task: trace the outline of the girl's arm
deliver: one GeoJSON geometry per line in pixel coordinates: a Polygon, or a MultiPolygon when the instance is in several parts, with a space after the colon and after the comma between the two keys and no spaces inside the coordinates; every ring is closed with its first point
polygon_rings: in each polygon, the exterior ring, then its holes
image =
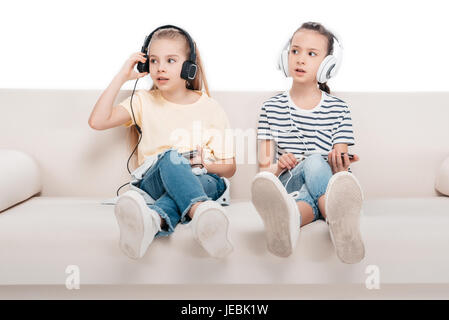
{"type": "Polygon", "coordinates": [[[113,107],[113,104],[119,91],[122,86],[126,81],[119,73],[114,78],[110,84],[107,88],[102,94],[95,105],[88,122],[90,127],[97,130],[103,130],[118,126],[128,122],[131,118],[128,112],[124,108],[120,107],[113,107]]]}
{"type": "Polygon", "coordinates": [[[114,102],[121,87],[126,81],[141,78],[149,73],[138,73],[134,71],[134,66],[139,62],[145,62],[145,58],[143,57],[143,53],[139,52],[132,55],[125,63],[119,73],[115,76],[110,84],[102,94],[96,103],[91,114],[88,122],[90,127],[97,130],[103,130],[119,126],[124,124],[131,120],[131,118],[127,110],[122,107],[113,107],[114,102]]]}
{"type": "Polygon", "coordinates": [[[235,158],[223,159],[217,160],[213,162],[208,161],[204,161],[204,156],[203,149],[199,146],[197,146],[198,153],[196,157],[191,159],[190,162],[192,165],[197,164],[202,164],[206,169],[208,173],[213,173],[218,175],[222,177],[231,178],[235,174],[236,170],[236,165],[235,158]]]}
{"type": "Polygon", "coordinates": [[[222,177],[230,178],[235,174],[236,170],[236,165],[235,158],[231,158],[233,159],[229,159],[219,160],[212,163],[204,163],[205,168],[207,169],[208,173],[213,173],[218,175],[222,177]]]}
{"type": "Polygon", "coordinates": [[[281,168],[278,163],[273,163],[274,159],[274,148],[275,144],[274,140],[261,140],[259,144],[258,158],[259,166],[259,171],[267,171],[272,173],[277,176],[285,169],[281,168]]]}

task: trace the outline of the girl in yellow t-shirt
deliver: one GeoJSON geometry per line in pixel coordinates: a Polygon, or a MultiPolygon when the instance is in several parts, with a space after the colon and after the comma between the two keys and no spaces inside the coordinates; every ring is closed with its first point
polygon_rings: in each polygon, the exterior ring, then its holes
{"type": "Polygon", "coordinates": [[[212,257],[222,258],[233,250],[228,237],[228,220],[221,205],[214,201],[223,196],[228,186],[227,179],[234,175],[236,168],[233,146],[225,136],[229,136],[229,121],[222,107],[210,97],[202,63],[195,43],[187,32],[175,26],[162,26],[153,31],[146,39],[141,52],[133,53],[98,100],[90,116],[89,125],[94,129],[103,130],[119,126],[131,126],[141,133],[138,144],[137,160],[139,166],[132,174],[134,178],[138,176],[135,187],[119,197],[115,206],[115,213],[120,230],[120,247],[125,254],[134,259],[141,258],[155,237],[170,235],[178,223],[192,223],[193,236],[212,257]],[[150,74],[154,86],[149,90],[140,90],[114,107],[114,102],[121,86],[127,81],[141,78],[150,74]],[[133,71],[136,64],[139,72],[133,71]],[[195,153],[188,157],[188,152],[195,153]]]}

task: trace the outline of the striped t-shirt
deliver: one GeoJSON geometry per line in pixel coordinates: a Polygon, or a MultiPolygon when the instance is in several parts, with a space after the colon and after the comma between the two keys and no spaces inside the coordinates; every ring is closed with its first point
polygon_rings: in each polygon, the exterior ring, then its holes
{"type": "Polygon", "coordinates": [[[286,91],[270,98],[264,102],[260,112],[258,124],[258,131],[257,138],[263,140],[267,139],[276,141],[276,152],[275,161],[284,153],[292,153],[299,159],[305,156],[316,153],[323,155],[326,159],[334,144],[343,143],[349,146],[354,145],[354,138],[351,115],[348,105],[343,101],[323,91],[320,102],[314,108],[309,110],[301,109],[295,105],[290,96],[289,91],[286,91]]]}

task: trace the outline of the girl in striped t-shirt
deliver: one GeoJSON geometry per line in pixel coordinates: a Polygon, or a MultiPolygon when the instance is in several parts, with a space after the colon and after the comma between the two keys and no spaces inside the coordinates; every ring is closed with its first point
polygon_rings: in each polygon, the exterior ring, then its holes
{"type": "Polygon", "coordinates": [[[344,263],[355,263],[363,259],[365,252],[359,229],[359,221],[363,198],[362,191],[358,182],[349,170],[350,163],[360,160],[356,154],[350,160],[347,147],[355,144],[350,111],[345,102],[331,95],[326,82],[337,72],[341,59],[341,49],[338,39],[329,31],[320,24],[309,22],[297,29],[283,50],[279,62],[279,67],[284,74],[293,78],[291,89],[268,99],[261,108],[258,126],[259,154],[259,165],[261,172],[254,178],[252,186],[252,200],[265,225],[269,250],[277,256],[289,256],[295,247],[300,227],[319,219],[325,219],[329,226],[330,234],[338,256],[344,263]]]}

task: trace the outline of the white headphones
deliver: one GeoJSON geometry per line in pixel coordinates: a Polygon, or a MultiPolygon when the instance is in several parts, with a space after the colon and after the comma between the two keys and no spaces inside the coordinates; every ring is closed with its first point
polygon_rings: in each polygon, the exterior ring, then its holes
{"type": "MultiPolygon", "coordinates": [[[[334,35],[333,50],[331,55],[327,55],[321,63],[316,76],[318,83],[325,83],[330,79],[335,76],[341,64],[342,56],[342,51],[343,47],[335,34],[334,35]]],[[[290,77],[288,65],[288,56],[290,48],[290,43],[291,39],[285,44],[279,57],[278,64],[278,69],[281,70],[286,77],[290,77]]]]}

